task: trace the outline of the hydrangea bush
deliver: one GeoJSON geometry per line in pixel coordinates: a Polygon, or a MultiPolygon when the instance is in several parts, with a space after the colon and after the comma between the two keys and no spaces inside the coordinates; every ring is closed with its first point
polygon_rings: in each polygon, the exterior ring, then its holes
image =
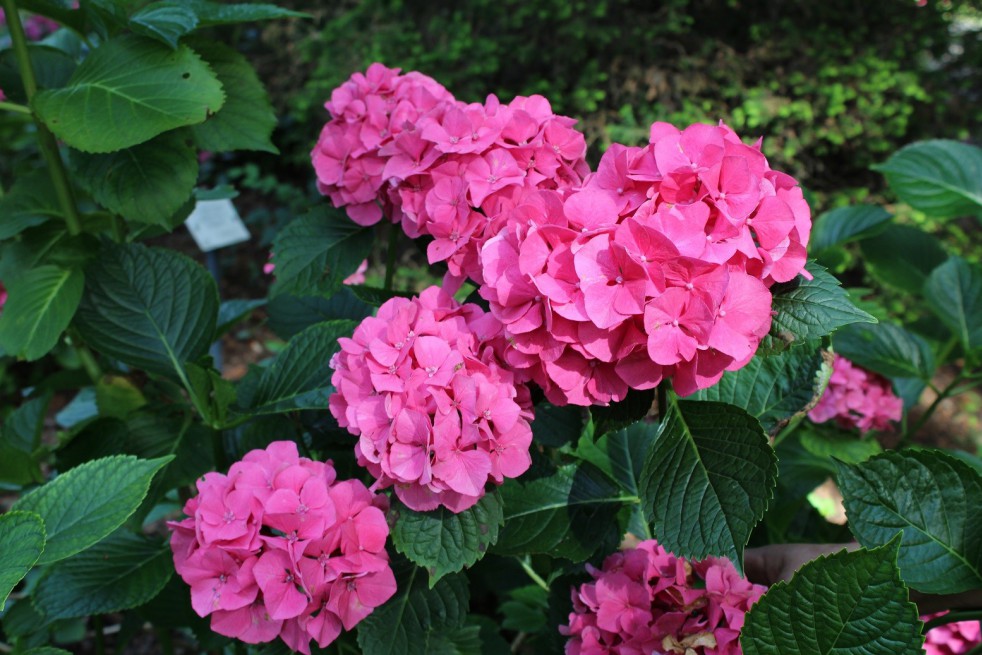
{"type": "MultiPolygon", "coordinates": [[[[271,260],[254,266],[275,276],[268,298],[222,298],[207,270],[181,253],[140,243],[180,227],[198,199],[222,194],[197,187],[200,152],[276,151],[270,137],[276,122],[261,84],[243,56],[219,42],[224,25],[296,15],[269,5],[183,2],[130,5],[2,0],[18,75],[6,77],[0,115],[37,139],[25,169],[0,198],[0,362],[19,376],[17,397],[0,408],[0,481],[14,500],[0,518],[0,645],[12,652],[51,655],[67,644],[119,649],[151,623],[162,651],[253,653],[667,653],[686,655],[967,652],[982,579],[982,463],[971,454],[910,447],[941,402],[982,382],[982,272],[873,205],[839,208],[813,217],[799,183],[768,165],[766,141],[747,142],[724,124],[651,125],[647,144],[612,144],[591,170],[584,135],[540,95],[463,104],[431,77],[375,64],[334,90],[310,159],[320,197],[276,235],[271,260]],[[261,305],[284,345],[237,382],[226,380],[209,354],[210,345],[261,305]],[[835,543],[828,556],[795,563],[785,581],[758,577],[746,548],[835,543]],[[395,288],[392,263],[401,240],[417,243],[443,282],[417,293],[395,288]],[[869,293],[844,289],[833,274],[857,267],[881,287],[910,294],[907,312],[932,319],[903,323],[869,293]],[[848,527],[827,522],[808,499],[831,476],[844,498],[848,527]],[[374,242],[389,238],[385,285],[365,284],[374,242]],[[39,46],[29,46],[22,8],[60,27],[39,46]]],[[[908,146],[879,166],[900,201],[940,219],[979,213],[978,148],[940,140],[908,146]]]]}

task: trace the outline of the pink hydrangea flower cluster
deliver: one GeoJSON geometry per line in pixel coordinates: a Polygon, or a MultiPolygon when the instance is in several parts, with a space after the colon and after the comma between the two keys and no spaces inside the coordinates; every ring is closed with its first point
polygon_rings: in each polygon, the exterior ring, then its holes
{"type": "Polygon", "coordinates": [[[362,225],[375,224],[385,214],[411,237],[432,236],[427,252],[430,263],[446,261],[449,271],[447,285],[459,284],[467,276],[480,284],[482,272],[478,257],[481,245],[500,230],[501,216],[531,190],[576,187],[590,170],[584,159],[586,145],[584,136],[572,127],[576,120],[554,114],[548,101],[540,96],[518,97],[505,105],[493,94],[483,103],[461,103],[433,79],[414,71],[403,75],[376,62],[363,74],[358,72],[333,92],[326,106],[332,118],[325,126],[311,155],[321,193],[329,196],[336,207],[345,206],[351,219],[362,225]]]}
{"type": "Polygon", "coordinates": [[[886,431],[893,429],[892,423],[901,419],[904,402],[894,394],[889,380],[877,374],[860,367],[836,353],[833,362],[833,370],[828,387],[816,406],[807,415],[815,424],[833,420],[841,427],[847,429],[857,428],[863,433],[873,430],[886,431]]]}
{"type": "Polygon", "coordinates": [[[793,279],[803,270],[811,224],[809,208],[793,178],[770,169],[758,146],[746,146],[727,126],[693,125],[681,131],[665,123],[653,124],[650,143],[643,148],[614,145],[607,150],[598,169],[578,191],[529,193],[510,211],[503,230],[485,244],[481,254],[484,284],[479,290],[514,342],[511,365],[526,369],[554,404],[594,405],[623,399],[629,388],[647,389],[672,376],[675,390],[683,396],[716,383],[725,371],[738,369],[751,359],[771,323],[771,283],[793,279]]]}
{"type": "Polygon", "coordinates": [[[532,414],[529,390],[502,362],[499,354],[505,346],[501,324],[474,304],[461,305],[441,288],[431,287],[414,299],[392,298],[381,306],[376,317],[366,318],[355,330],[352,338],[339,339],[341,349],[332,362],[335,392],[329,399],[330,410],[341,426],[360,437],[355,450],[358,462],[376,476],[378,489],[394,486],[396,495],[411,509],[424,512],[442,505],[457,513],[474,505],[484,494],[487,483],[501,484],[505,478],[516,478],[530,467],[531,421],[532,414]]]}
{"type": "MultiPolygon", "coordinates": [[[[963,655],[982,643],[982,632],[979,621],[959,621],[938,626],[927,632],[925,636],[924,652],[928,655],[963,655]]],[[[941,613],[933,615],[921,617],[925,622],[945,613],[941,613]]]]}
{"type": "Polygon", "coordinates": [[[668,655],[741,655],[739,637],[746,613],[767,589],[744,580],[729,561],[711,558],[704,561],[691,563],[666,552],[655,540],[648,540],[631,549],[609,555],[600,571],[587,566],[595,581],[572,590],[574,610],[569,617],[569,626],[560,626],[561,633],[570,637],[565,649],[566,655],[636,655],[642,653],[662,653],[668,655]]]}
{"type": "Polygon", "coordinates": [[[226,474],[208,473],[197,483],[198,495],[187,502],[183,510],[190,518],[168,524],[173,532],[171,542],[176,571],[191,588],[192,607],[199,616],[211,616],[212,630],[248,643],[270,642],[278,636],[291,648],[309,655],[311,639],[323,648],[336,639],[343,628],[348,631],[396,592],[396,584],[384,547],[389,531],[385,518],[386,498],[372,494],[359,480],[337,481],[333,465],[299,457],[295,443],[283,441],[270,444],[265,450],[252,450],[226,474]]]}

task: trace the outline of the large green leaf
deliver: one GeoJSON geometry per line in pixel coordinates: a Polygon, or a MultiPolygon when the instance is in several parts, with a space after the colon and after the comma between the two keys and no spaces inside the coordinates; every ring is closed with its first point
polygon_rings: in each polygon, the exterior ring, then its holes
{"type": "Polygon", "coordinates": [[[881,323],[874,325],[852,325],[834,335],[833,344],[836,352],[858,365],[889,377],[917,378],[926,381],[930,380],[935,370],[934,357],[929,344],[921,337],[893,324],[887,323],[881,323]]]}
{"type": "Polygon", "coordinates": [[[208,63],[225,89],[226,99],[222,108],[205,122],[191,128],[196,142],[200,149],[220,152],[235,150],[254,150],[278,153],[270,138],[277,122],[270,100],[254,69],[245,57],[232,48],[218,42],[201,40],[194,43],[195,50],[208,63]]]}
{"type": "Polygon", "coordinates": [[[253,414],[277,413],[315,406],[324,407],[332,370],[330,364],[331,357],[339,349],[338,338],[350,336],[356,325],[353,321],[330,321],[311,326],[293,338],[272,364],[249,375],[239,387],[238,406],[242,411],[253,414]]]}
{"type": "Polygon", "coordinates": [[[180,38],[192,32],[198,24],[198,18],[195,12],[184,3],[171,0],[160,0],[146,5],[130,16],[129,23],[130,27],[133,31],[158,40],[172,48],[177,48],[180,38]]]}
{"type": "Polygon", "coordinates": [[[599,469],[587,463],[563,466],[550,475],[534,478],[508,479],[500,489],[505,508],[504,513],[505,524],[492,551],[503,555],[521,555],[533,553],[543,553],[580,562],[593,554],[613,525],[618,511],[623,504],[638,500],[623,494],[599,469]]]}
{"type": "Polygon", "coordinates": [[[202,26],[218,25],[296,17],[297,18],[309,18],[308,14],[286,9],[272,4],[254,3],[243,3],[239,4],[201,0],[188,0],[185,4],[196,13],[202,26]]]}
{"type": "Polygon", "coordinates": [[[97,262],[88,271],[86,290],[77,318],[78,327],[89,344],[107,355],[139,368],[162,374],[183,374],[183,363],[199,358],[206,353],[215,330],[219,301],[214,279],[190,258],[170,250],[153,249],[137,244],[106,246],[97,262]]]}
{"type": "Polygon", "coordinates": [[[940,218],[976,214],[982,210],[982,148],[949,140],[931,140],[914,143],[894,153],[885,163],[872,167],[884,174],[890,186],[903,201],[931,216],[940,218]]]}
{"type": "Polygon", "coordinates": [[[776,485],[777,459],[758,421],[740,408],[716,402],[678,401],[672,403],[646,459],[642,475],[642,499],[653,517],[653,532],[663,547],[686,558],[701,559],[711,555],[729,557],[742,572],[743,550],[757,521],[762,517],[776,485]]]}
{"type": "Polygon", "coordinates": [[[52,265],[45,265],[33,269],[8,282],[9,297],[0,318],[0,348],[10,354],[21,356],[29,360],[36,360],[49,352],[56,344],[78,308],[84,283],[84,277],[81,271],[75,268],[63,268],[52,265]]]}
{"type": "Polygon", "coordinates": [[[14,504],[13,509],[35,512],[44,520],[47,542],[40,563],[51,563],[73,555],[100,541],[119,527],[137,508],[146,494],[154,474],[173,458],[169,457],[150,460],[142,460],[128,456],[115,456],[88,462],[59,476],[52,481],[23,496],[14,504]]]}
{"type": "Polygon", "coordinates": [[[982,270],[959,257],[951,257],[928,276],[924,290],[925,299],[932,310],[959,339],[966,351],[982,347],[982,270]]]}
{"type": "Polygon", "coordinates": [[[119,611],[139,606],[147,602],[162,590],[174,572],[171,550],[165,541],[120,530],[75,556],[57,563],[45,574],[34,593],[34,604],[49,620],[80,617],[119,611]]]}
{"type": "Polygon", "coordinates": [[[857,465],[839,463],[838,482],[843,495],[850,527],[860,543],[867,547],[884,544],[902,532],[899,561],[902,576],[909,585],[925,593],[950,594],[982,587],[982,477],[971,466],[940,451],[917,450],[884,453],[857,465]]]}
{"type": "Polygon", "coordinates": [[[861,247],[864,263],[875,278],[886,284],[914,294],[920,294],[925,280],[929,273],[946,260],[947,255],[940,241],[932,235],[917,227],[906,225],[892,225],[880,233],[863,241],[861,247]]]}
{"type": "Polygon", "coordinates": [[[892,218],[891,214],[881,207],[874,205],[857,205],[832,210],[821,215],[815,220],[809,243],[809,252],[818,253],[830,248],[869,237],[881,231],[892,218]]]}
{"type": "Polygon", "coordinates": [[[268,325],[280,338],[289,339],[313,324],[331,320],[344,319],[359,321],[374,313],[374,307],[361,300],[347,287],[343,287],[329,298],[318,296],[299,297],[286,294],[277,295],[268,302],[268,325]]]}
{"type": "Polygon", "coordinates": [[[614,430],[619,430],[640,420],[648,414],[655,400],[655,389],[644,390],[630,389],[624,400],[605,406],[596,405],[590,408],[590,413],[593,420],[595,435],[602,435],[614,430]]]}
{"type": "Polygon", "coordinates": [[[444,575],[457,572],[476,563],[497,540],[500,527],[503,523],[502,504],[498,493],[488,493],[473,507],[456,514],[443,507],[427,512],[414,512],[400,503],[396,505],[396,518],[391,531],[392,541],[396,548],[413,562],[427,570],[431,589],[444,575]]]}
{"type": "Polygon", "coordinates": [[[289,293],[300,296],[321,295],[328,297],[341,288],[343,280],[355,271],[369,253],[374,241],[374,230],[357,225],[342,212],[322,205],[290,223],[276,237],[273,247],[273,259],[276,265],[276,279],[272,294],[289,293]]]}
{"type": "Polygon", "coordinates": [[[530,423],[534,441],[543,445],[553,447],[560,447],[568,443],[576,441],[583,430],[584,418],[584,408],[575,405],[555,406],[547,402],[541,402],[535,406],[534,420],[530,423]]]}
{"type": "Polygon", "coordinates": [[[403,564],[393,566],[397,577],[397,592],[395,596],[364,619],[358,626],[358,643],[364,655],[429,655],[434,653],[449,654],[459,652],[453,645],[452,633],[463,627],[469,604],[469,591],[466,577],[460,574],[445,576],[430,589],[426,582],[426,573],[423,569],[403,564]]]}
{"type": "Polygon", "coordinates": [[[46,170],[38,170],[19,176],[6,194],[0,197],[0,215],[3,219],[0,223],[0,241],[17,235],[26,229],[43,223],[51,218],[62,217],[61,209],[53,189],[50,176],[46,170]]]}
{"type": "Polygon", "coordinates": [[[200,123],[220,109],[224,101],[222,86],[206,64],[188,47],[180,46],[175,50],[154,40],[133,35],[110,39],[94,50],[79,67],[65,88],[38,92],[32,102],[34,110],[54,134],[71,147],[86,152],[106,153],[137,145],[171,129],[200,123]]]}
{"type": "Polygon", "coordinates": [[[846,325],[859,322],[875,323],[876,319],[856,307],[850,300],[847,292],[841,288],[838,280],[817,264],[809,263],[806,268],[814,279],[808,280],[800,276],[791,282],[777,285],[772,288],[774,316],[770,333],[784,342],[798,342],[825,336],[846,325]]]}
{"type": "Polygon", "coordinates": [[[72,153],[72,160],[79,183],[103,206],[131,221],[142,223],[150,223],[171,227],[170,219],[192,195],[198,175],[198,163],[196,152],[187,144],[187,134],[183,131],[171,131],[139,145],[107,154],[72,153]]]}
{"type": "MultiPolygon", "coordinates": [[[[28,44],[28,51],[35,77],[35,81],[39,89],[59,88],[66,84],[77,67],[77,63],[74,57],[66,52],[57,48],[38,44],[28,44]]],[[[24,89],[16,56],[12,49],[0,50],[0,85],[9,102],[27,103],[26,93],[24,89]]]]}
{"type": "Polygon", "coordinates": [[[897,544],[893,543],[870,551],[842,552],[820,558],[805,565],[790,581],[777,583],[754,605],[746,616],[740,640],[744,655],[922,655],[923,639],[916,606],[908,600],[908,592],[900,578],[896,565],[897,544]]]}
{"type": "Polygon", "coordinates": [[[74,10],[72,2],[60,0],[20,0],[18,4],[19,8],[48,17],[79,32],[84,32],[84,18],[81,11],[74,10]]]}
{"type": "Polygon", "coordinates": [[[7,598],[15,586],[31,569],[41,556],[45,545],[45,533],[43,520],[36,513],[21,511],[13,511],[0,515],[0,552],[3,556],[0,560],[0,611],[4,606],[7,598]]]}
{"type": "Polygon", "coordinates": [[[821,348],[817,341],[792,347],[784,351],[767,356],[757,355],[741,369],[725,372],[719,383],[690,397],[695,400],[707,400],[723,402],[740,407],[758,419],[766,432],[774,434],[782,429],[793,417],[809,410],[823,394],[831,374],[831,353],[821,348]]]}

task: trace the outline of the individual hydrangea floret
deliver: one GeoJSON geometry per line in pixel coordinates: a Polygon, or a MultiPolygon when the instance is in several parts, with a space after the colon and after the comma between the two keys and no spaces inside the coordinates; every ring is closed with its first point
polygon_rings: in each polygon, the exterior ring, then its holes
{"type": "Polygon", "coordinates": [[[252,450],[230,468],[228,474],[208,473],[197,483],[198,495],[188,500],[183,511],[190,517],[168,524],[172,531],[171,543],[176,571],[191,588],[192,607],[199,616],[211,616],[211,628],[218,633],[250,643],[270,642],[278,636],[292,649],[309,655],[311,639],[324,648],[395,594],[396,584],[384,546],[389,532],[385,518],[386,498],[372,493],[357,480],[337,480],[333,465],[300,457],[294,442],[283,441],[270,444],[265,450],[252,450]]]}
{"type": "Polygon", "coordinates": [[[541,96],[517,97],[506,105],[492,94],[482,103],[461,103],[433,79],[414,71],[403,75],[376,63],[335,89],[326,107],[331,115],[311,155],[320,190],[338,207],[344,206],[352,220],[363,225],[375,224],[385,215],[414,239],[425,234],[434,238],[426,250],[430,263],[445,261],[448,267],[447,288],[452,290],[466,278],[481,283],[480,249],[485,241],[499,230],[502,216],[532,190],[578,187],[587,173],[585,136],[573,128],[575,120],[554,114],[548,101],[541,96]]]}
{"type": "Polygon", "coordinates": [[[358,462],[377,478],[376,488],[393,487],[400,500],[413,510],[428,511],[442,505],[457,513],[474,505],[484,494],[487,483],[501,484],[505,478],[515,478],[530,467],[532,405],[527,387],[502,363],[501,354],[506,346],[500,322],[473,304],[460,305],[441,288],[431,287],[413,299],[394,297],[381,306],[376,317],[366,318],[355,330],[352,338],[339,339],[341,349],[332,362],[332,383],[338,391],[329,398],[330,410],[341,426],[360,437],[355,450],[358,462]]]}
{"type": "MultiPolygon", "coordinates": [[[[924,651],[926,655],[963,655],[982,644],[982,632],[979,621],[958,621],[937,626],[928,631],[925,636],[924,651]]],[[[946,612],[922,617],[925,622],[938,616],[942,616],[946,612]]]]}
{"type": "Polygon", "coordinates": [[[836,354],[833,361],[833,370],[827,389],[818,403],[807,415],[815,424],[834,420],[836,424],[845,429],[857,429],[864,433],[872,430],[887,431],[894,429],[892,423],[901,420],[903,408],[902,400],[895,395],[888,379],[858,366],[844,357],[836,354]]]}
{"type": "Polygon", "coordinates": [[[667,552],[655,540],[647,540],[630,549],[609,555],[600,570],[586,565],[594,580],[572,590],[573,607],[568,626],[560,626],[560,633],[570,636],[565,649],[566,655],[635,655],[643,653],[661,653],[667,655],[741,655],[739,637],[746,613],[767,589],[751,583],[740,576],[729,560],[712,558],[699,562],[689,562],[667,552]]]}

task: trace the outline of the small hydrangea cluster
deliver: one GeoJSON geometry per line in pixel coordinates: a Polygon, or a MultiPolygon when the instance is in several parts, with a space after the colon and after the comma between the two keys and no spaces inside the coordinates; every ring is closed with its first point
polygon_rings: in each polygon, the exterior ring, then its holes
{"type": "Polygon", "coordinates": [[[863,433],[872,430],[883,431],[892,430],[892,422],[902,419],[903,401],[894,394],[890,383],[886,378],[858,366],[836,353],[833,362],[833,371],[827,389],[818,403],[808,414],[809,419],[819,424],[833,419],[840,427],[847,429],[857,428],[863,433]]]}
{"type": "Polygon", "coordinates": [[[374,318],[366,318],[350,338],[339,339],[341,349],[332,362],[332,383],[338,391],[330,397],[330,410],[341,425],[360,438],[356,448],[357,461],[377,478],[377,488],[395,487],[395,494],[412,510],[427,511],[442,505],[457,513],[474,505],[484,494],[487,482],[499,484],[526,471],[530,465],[531,403],[527,387],[501,362],[499,354],[505,345],[501,324],[474,304],[461,305],[441,288],[431,287],[414,299],[394,298],[383,304],[374,318]]]}
{"type": "Polygon", "coordinates": [[[213,631],[251,643],[269,642],[279,636],[293,649],[309,655],[311,639],[323,648],[336,639],[343,628],[348,631],[396,592],[396,585],[384,546],[389,532],[384,513],[386,498],[372,494],[359,480],[337,481],[332,465],[300,457],[294,442],[274,442],[264,450],[252,450],[226,474],[208,473],[197,483],[198,495],[187,502],[183,510],[190,517],[170,524],[175,570],[191,588],[192,609],[202,617],[210,615],[213,631]]]}
{"type": "Polygon", "coordinates": [[[560,632],[570,637],[565,649],[566,655],[635,655],[641,653],[661,653],[668,655],[740,655],[739,635],[747,612],[767,589],[744,580],[728,560],[708,559],[701,562],[690,563],[667,552],[654,540],[647,540],[632,549],[613,554],[606,559],[601,571],[588,566],[594,581],[572,591],[574,611],[569,615],[569,626],[560,626],[560,632]]]}
{"type": "Polygon", "coordinates": [[[629,388],[648,389],[670,376],[679,395],[687,395],[716,383],[725,371],[739,369],[749,360],[771,325],[771,284],[792,279],[802,271],[811,223],[809,209],[794,178],[770,169],[758,145],[746,146],[727,126],[693,125],[681,131],[663,122],[652,125],[650,144],[642,148],[612,145],[582,190],[562,193],[543,191],[526,197],[511,211],[505,227],[482,248],[483,285],[479,290],[514,342],[511,365],[526,369],[554,404],[605,404],[622,399],[629,388]]]}
{"type": "Polygon", "coordinates": [[[433,237],[427,252],[430,263],[446,261],[449,271],[447,285],[459,284],[467,276],[480,284],[482,271],[477,254],[485,241],[499,231],[503,213],[515,206],[522,196],[534,189],[561,189],[580,185],[589,168],[585,161],[586,144],[573,119],[554,114],[548,101],[541,96],[519,97],[504,105],[493,94],[482,104],[461,103],[433,79],[414,71],[404,75],[377,63],[334,90],[326,107],[333,118],[324,127],[311,156],[321,192],[329,196],[336,207],[345,206],[351,219],[362,225],[375,224],[384,213],[413,239],[425,234],[433,237]]]}
{"type": "MultiPolygon", "coordinates": [[[[924,652],[928,655],[964,655],[982,643],[982,632],[979,621],[959,621],[938,626],[927,632],[925,636],[924,652]]],[[[925,622],[944,613],[921,617],[925,622]]]]}

